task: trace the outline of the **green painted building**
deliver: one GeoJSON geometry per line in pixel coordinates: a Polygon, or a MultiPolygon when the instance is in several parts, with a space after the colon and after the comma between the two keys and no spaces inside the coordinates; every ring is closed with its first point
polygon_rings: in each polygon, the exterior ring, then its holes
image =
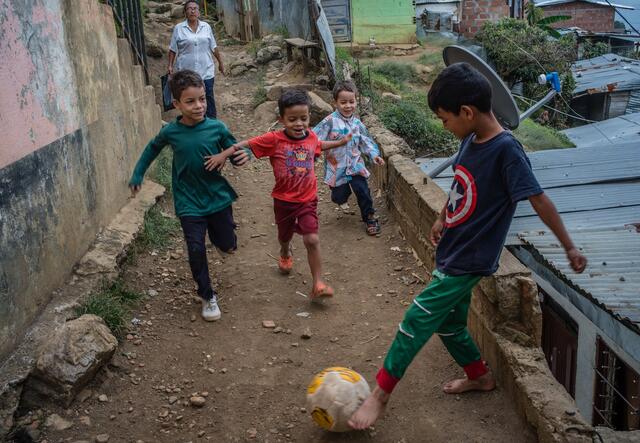
{"type": "Polygon", "coordinates": [[[415,8],[414,0],[322,0],[321,2],[336,41],[341,42],[351,42],[359,44],[368,44],[371,38],[375,39],[376,44],[389,44],[412,43],[416,42],[415,8]]]}

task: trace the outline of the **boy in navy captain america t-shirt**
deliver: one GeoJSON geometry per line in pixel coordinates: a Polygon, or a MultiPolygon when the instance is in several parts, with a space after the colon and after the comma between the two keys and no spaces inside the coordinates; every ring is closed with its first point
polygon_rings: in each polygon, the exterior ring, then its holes
{"type": "Polygon", "coordinates": [[[481,358],[477,347],[469,335],[466,324],[472,289],[483,276],[489,276],[497,270],[500,253],[518,202],[527,198],[534,209],[563,245],[572,268],[578,273],[584,270],[587,260],[574,246],[555,207],[538,184],[522,147],[512,134],[501,127],[491,110],[491,87],[486,78],[466,63],[458,63],[445,68],[433,84],[428,96],[429,106],[443,122],[444,127],[463,141],[452,168],[455,172],[447,203],[431,228],[431,241],[436,248],[436,266],[429,286],[416,297],[406,313],[384,362],[376,377],[377,386],[351,418],[349,424],[355,429],[364,429],[373,424],[383,410],[394,388],[415,356],[434,333],[438,334],[449,352],[466,373],[466,377],[448,382],[442,387],[445,393],[457,394],[472,390],[488,391],[495,388],[495,380],[481,358]]]}

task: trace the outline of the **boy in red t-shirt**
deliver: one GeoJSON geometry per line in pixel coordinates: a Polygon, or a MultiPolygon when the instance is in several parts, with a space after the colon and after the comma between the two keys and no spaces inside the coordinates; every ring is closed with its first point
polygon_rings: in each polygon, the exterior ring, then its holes
{"type": "MultiPolygon", "coordinates": [[[[315,159],[325,150],[336,148],[347,144],[351,139],[351,133],[337,141],[320,141],[313,131],[309,131],[310,109],[310,99],[305,91],[292,89],[284,91],[278,103],[280,123],[284,126],[285,130],[271,132],[240,142],[229,148],[226,157],[248,146],[257,158],[269,157],[275,177],[275,185],[273,191],[275,220],[278,228],[278,238],[281,248],[279,263],[280,273],[289,274],[293,265],[290,243],[294,233],[302,235],[313,280],[311,298],[315,300],[333,295],[333,289],[321,280],[321,260],[319,244],[317,206],[317,183],[314,167],[315,159]]],[[[239,166],[248,160],[248,154],[239,153],[234,156],[234,163],[239,166]]],[[[215,168],[219,165],[213,160],[207,164],[207,168],[215,168]]]]}

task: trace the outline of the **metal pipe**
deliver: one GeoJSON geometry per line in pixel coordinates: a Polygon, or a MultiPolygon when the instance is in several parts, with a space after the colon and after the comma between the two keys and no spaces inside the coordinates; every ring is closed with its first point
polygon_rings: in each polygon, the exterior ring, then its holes
{"type": "Polygon", "coordinates": [[[551,89],[544,98],[543,98],[531,107],[521,114],[519,118],[520,122],[528,118],[534,113],[545,105],[553,98],[554,98],[557,93],[556,89],[551,89]]]}
{"type": "Polygon", "coordinates": [[[445,170],[452,165],[454,161],[457,154],[457,153],[447,159],[441,164],[437,166],[434,170],[427,174],[432,179],[436,177],[445,170]]]}

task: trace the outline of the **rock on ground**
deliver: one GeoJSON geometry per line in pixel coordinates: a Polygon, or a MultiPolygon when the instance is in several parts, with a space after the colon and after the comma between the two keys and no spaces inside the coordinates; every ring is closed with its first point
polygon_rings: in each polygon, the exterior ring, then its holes
{"type": "Polygon", "coordinates": [[[254,111],[254,117],[259,127],[267,127],[271,125],[276,121],[278,116],[277,111],[277,101],[268,101],[259,105],[254,111]]]}
{"type": "Polygon", "coordinates": [[[334,111],[333,107],[326,102],[316,94],[313,92],[309,92],[309,96],[311,100],[311,116],[310,123],[313,127],[328,115],[334,111]]]}
{"type": "Polygon", "coordinates": [[[45,396],[68,405],[93,377],[102,366],[110,360],[117,347],[118,342],[102,319],[94,315],[87,314],[68,322],[45,343],[36,363],[36,366],[27,383],[25,395],[30,396],[35,395],[45,396]]]}
{"type": "Polygon", "coordinates": [[[261,49],[257,52],[256,58],[256,62],[260,64],[265,64],[272,60],[277,59],[281,59],[283,56],[283,52],[281,46],[268,46],[261,49]]]}
{"type": "Polygon", "coordinates": [[[45,426],[53,429],[56,431],[62,431],[70,428],[73,426],[72,422],[66,420],[57,414],[52,414],[46,419],[45,426]]]}

